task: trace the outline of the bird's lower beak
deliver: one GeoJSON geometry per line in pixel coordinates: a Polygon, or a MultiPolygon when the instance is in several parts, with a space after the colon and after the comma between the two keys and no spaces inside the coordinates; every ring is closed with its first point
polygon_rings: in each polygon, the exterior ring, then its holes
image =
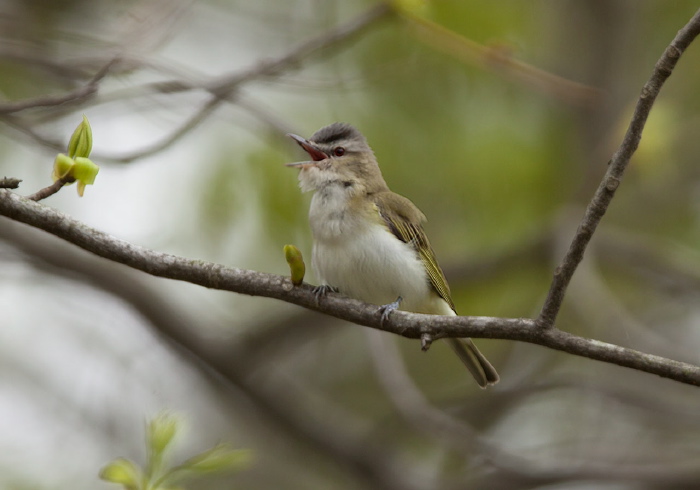
{"type": "Polygon", "coordinates": [[[285,166],[289,167],[293,167],[301,169],[304,169],[316,166],[317,162],[313,161],[300,161],[302,162],[286,163],[285,166]]]}
{"type": "MultiPolygon", "coordinates": [[[[329,158],[329,156],[303,137],[293,134],[289,133],[288,136],[295,140],[311,157],[314,162],[320,161],[329,158]]],[[[296,166],[296,164],[290,164],[290,166],[296,166]]],[[[305,163],[311,163],[310,161],[305,163]]]]}

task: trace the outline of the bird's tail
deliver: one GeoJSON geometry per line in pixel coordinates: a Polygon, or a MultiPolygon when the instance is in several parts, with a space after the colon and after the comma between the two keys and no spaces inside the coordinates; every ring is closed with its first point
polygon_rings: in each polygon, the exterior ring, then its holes
{"type": "Polygon", "coordinates": [[[495,369],[485,357],[477,348],[470,338],[448,338],[447,341],[457,355],[473,376],[481,388],[485,388],[498,382],[500,378],[495,369]]]}

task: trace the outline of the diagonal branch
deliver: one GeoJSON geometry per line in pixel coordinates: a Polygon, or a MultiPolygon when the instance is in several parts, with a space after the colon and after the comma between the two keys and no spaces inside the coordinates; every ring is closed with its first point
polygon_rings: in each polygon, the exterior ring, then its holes
{"type": "Polygon", "coordinates": [[[580,83],[575,82],[533,66],[514,58],[505,50],[501,47],[480,44],[411,11],[406,9],[399,9],[400,14],[417,37],[427,44],[464,62],[497,72],[512,80],[516,80],[549,96],[557,98],[567,103],[584,106],[596,103],[601,97],[601,91],[580,83]]]}
{"type": "MultiPolygon", "coordinates": [[[[144,148],[122,155],[97,155],[98,160],[125,163],[155,154],[168,147],[190,132],[206,119],[224,102],[236,102],[235,91],[245,83],[263,78],[279,77],[287,71],[295,68],[306,58],[356,35],[394,11],[389,3],[383,2],[368,9],[354,18],[307,40],[276,57],[257,63],[247,69],[230,73],[199,83],[187,80],[172,80],[152,82],[136,88],[136,92],[145,94],[154,93],[171,94],[204,89],[211,96],[196,112],[164,138],[144,148]]],[[[115,58],[110,61],[84,86],[62,95],[38,97],[14,102],[0,103],[0,118],[3,122],[28,135],[41,144],[50,148],[59,148],[58,143],[42,136],[26,125],[14,114],[30,108],[53,107],[84,100],[95,94],[99,88],[99,83],[107,74],[110,68],[121,59],[115,58]]],[[[128,92],[134,93],[134,88],[129,88],[128,92]]]]}
{"type": "Polygon", "coordinates": [[[434,316],[397,311],[384,323],[376,306],[334,294],[328,295],[321,303],[317,302],[311,286],[293,287],[289,279],[278,275],[228,267],[214,263],[180,257],[147,249],[122,240],[90,227],[52,208],[20,196],[6,189],[0,189],[0,214],[12,219],[43,230],[97,255],[155,276],[184,281],[210,288],[278,299],[358,324],[415,339],[427,334],[433,338],[452,337],[470,337],[517,340],[541,345],[572,354],[623,366],[700,387],[700,367],[594,340],[582,338],[553,328],[546,329],[536,328],[536,320],[520,318],[434,316]]]}
{"type": "Polygon", "coordinates": [[[624,172],[639,144],[645,124],[654,102],[662,86],[671,74],[680,56],[700,32],[700,10],[698,10],[688,23],[682,28],[657,62],[650,78],[643,87],[630,124],[620,146],[611,159],[607,171],[587,208],[573,240],[564,258],[555,271],[549,292],[537,321],[538,325],[545,328],[553,327],[560,309],[568,286],[576,269],[582,260],[585,250],[608,207],[621,181],[624,172]]]}
{"type": "Polygon", "coordinates": [[[125,155],[109,158],[116,162],[125,163],[154,154],[170,146],[200,124],[223,103],[227,101],[232,102],[236,100],[235,92],[239,87],[247,82],[265,77],[276,77],[316,52],[354,36],[369,26],[391,13],[391,7],[385,2],[369,9],[351,20],[306,41],[279,56],[254,65],[249,69],[219,77],[201,87],[187,82],[176,81],[156,82],[149,86],[150,90],[165,93],[174,93],[200,88],[209,92],[211,96],[197,112],[168,136],[146,148],[125,155]]]}
{"type": "Polygon", "coordinates": [[[48,95],[39,97],[0,104],[0,115],[5,115],[14,113],[29,109],[43,107],[49,107],[79,102],[92,96],[98,91],[100,81],[106,76],[113,65],[120,60],[117,58],[112,58],[84,85],[62,95],[48,95]]]}

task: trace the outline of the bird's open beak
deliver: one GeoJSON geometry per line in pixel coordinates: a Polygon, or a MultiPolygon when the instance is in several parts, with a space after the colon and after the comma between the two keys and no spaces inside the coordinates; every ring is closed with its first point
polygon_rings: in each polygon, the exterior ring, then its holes
{"type": "Polygon", "coordinates": [[[312,161],[289,163],[285,166],[301,168],[307,168],[316,164],[315,162],[321,161],[329,158],[329,156],[303,137],[290,133],[287,135],[297,142],[309,155],[312,159],[312,161]]]}

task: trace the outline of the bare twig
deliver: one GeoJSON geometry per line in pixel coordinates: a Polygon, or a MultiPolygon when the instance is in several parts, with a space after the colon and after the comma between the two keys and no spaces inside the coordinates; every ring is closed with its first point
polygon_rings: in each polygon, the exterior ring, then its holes
{"type": "MultiPolygon", "coordinates": [[[[465,454],[478,453],[491,476],[495,474],[511,483],[511,488],[522,488],[526,482],[542,484],[560,481],[599,479],[622,481],[655,481],[673,483],[692,481],[697,478],[697,472],[680,464],[670,467],[662,463],[641,465],[622,462],[612,464],[608,461],[596,463],[582,463],[578,461],[574,464],[553,467],[549,465],[545,467],[533,459],[517,455],[491,442],[464,421],[432,405],[417,386],[406,370],[395,343],[372,331],[367,331],[367,336],[369,347],[377,377],[396,410],[413,428],[439,443],[465,454]]],[[[462,488],[468,484],[463,481],[457,488],[462,488]]],[[[445,488],[446,484],[441,482],[440,488],[445,488]]],[[[487,487],[481,479],[480,485],[487,487]]],[[[636,399],[641,403],[645,401],[636,399]]]]}
{"type": "Polygon", "coordinates": [[[21,183],[21,179],[14,178],[8,177],[3,177],[0,181],[0,188],[13,189],[14,189],[18,188],[20,183],[21,183]]]}
{"type": "Polygon", "coordinates": [[[44,199],[58,192],[66,183],[63,179],[58,179],[48,186],[28,196],[27,195],[27,199],[34,201],[39,201],[44,199]]]}
{"type": "Polygon", "coordinates": [[[461,61],[500,73],[509,78],[525,84],[548,96],[553,97],[573,105],[588,105],[596,103],[601,99],[601,91],[590,86],[575,82],[535,67],[512,57],[508,51],[502,47],[482,45],[434,22],[424,17],[407,10],[400,10],[400,14],[419,39],[439,50],[448,53],[461,61]]]}
{"type": "Polygon", "coordinates": [[[621,181],[624,172],[641,139],[643,129],[653,104],[662,86],[671,74],[680,56],[700,32],[700,9],[678,33],[656,64],[651,77],[644,85],[628,129],[620,146],[611,159],[607,171],[587,208],[574,238],[564,258],[555,271],[549,292],[537,321],[538,326],[545,328],[553,328],[567,289],[573,275],[583,258],[585,250],[608,207],[621,181]]]}
{"type": "Polygon", "coordinates": [[[318,51],[350,37],[358,33],[371,24],[383,18],[393,11],[388,2],[383,2],[366,11],[355,18],[301,44],[280,56],[258,64],[248,70],[220,77],[207,85],[205,89],[216,95],[226,95],[244,82],[263,77],[278,76],[285,72],[290,66],[298,65],[303,59],[318,51]]]}
{"type": "MultiPolygon", "coordinates": [[[[215,97],[211,97],[208,101],[201,106],[190,118],[161,140],[151,144],[144,148],[119,156],[108,157],[105,159],[120,163],[127,163],[137,159],[147,157],[155,154],[169,147],[204,121],[221,104],[222,99],[215,97]]],[[[99,160],[104,160],[105,158],[98,156],[99,160]]]]}
{"type": "Polygon", "coordinates": [[[433,407],[406,371],[395,343],[372,331],[368,331],[366,336],[375,371],[378,379],[397,411],[414,427],[425,434],[463,453],[477,452],[486,459],[488,465],[497,467],[520,466],[523,472],[532,467],[525,461],[505,453],[480,436],[476,430],[466,423],[456,419],[446,412],[433,407]]]}
{"type": "Polygon", "coordinates": [[[118,60],[118,58],[113,58],[107,63],[84,85],[74,90],[62,95],[50,95],[38,97],[12,102],[7,102],[0,105],[0,114],[4,115],[14,113],[28,109],[42,107],[47,107],[61,105],[72,102],[73,103],[83,100],[95,94],[99,87],[99,82],[106,76],[110,69],[118,60]]]}
{"type": "MultiPolygon", "coordinates": [[[[291,68],[298,66],[302,60],[319,51],[354,36],[375,22],[390,14],[393,10],[388,3],[380,3],[354,18],[304,42],[277,57],[256,64],[250,68],[210,79],[200,83],[188,80],[170,80],[148,83],[127,91],[133,96],[140,94],[161,93],[170,94],[203,89],[212,95],[197,112],[176,128],[166,137],[142,149],[123,155],[95,155],[99,160],[123,163],[154,154],[167,148],[200,124],[224,102],[235,102],[235,90],[247,82],[262,78],[278,77],[291,68]]],[[[40,97],[12,103],[0,104],[0,112],[4,122],[29,136],[41,144],[53,149],[57,149],[57,143],[40,135],[17,118],[11,118],[12,113],[29,108],[55,106],[86,99],[98,90],[100,81],[113,63],[120,59],[116,58],[108,63],[88,84],[64,95],[40,97]]]]}
{"type": "Polygon", "coordinates": [[[36,142],[45,147],[49,148],[58,152],[65,151],[65,143],[59,141],[54,139],[44,137],[28,125],[24,123],[20,117],[10,114],[5,115],[0,115],[0,121],[20,132],[28,136],[36,142]]]}
{"type": "Polygon", "coordinates": [[[58,179],[50,185],[46,187],[41,189],[25,198],[34,201],[39,201],[51,196],[52,195],[57,193],[62,187],[68,183],[63,179],[58,179]]]}
{"type": "Polygon", "coordinates": [[[469,337],[517,340],[541,345],[572,354],[619,365],[654,374],[688,384],[700,386],[700,367],[594,340],[582,338],[553,328],[546,329],[536,328],[536,320],[519,318],[434,316],[397,311],[387,321],[382,322],[376,306],[334,294],[329,295],[319,304],[310,285],[292,287],[290,280],[282,276],[235,268],[228,268],[219,264],[189,259],[154,251],[134,245],[92,228],[56,210],[20,196],[8,190],[0,189],[0,214],[51,233],[97,255],[156,276],[185,281],[214,289],[226,290],[244,294],[274,298],[318,311],[359,324],[419,340],[426,332],[435,339],[447,337],[469,337]]]}

